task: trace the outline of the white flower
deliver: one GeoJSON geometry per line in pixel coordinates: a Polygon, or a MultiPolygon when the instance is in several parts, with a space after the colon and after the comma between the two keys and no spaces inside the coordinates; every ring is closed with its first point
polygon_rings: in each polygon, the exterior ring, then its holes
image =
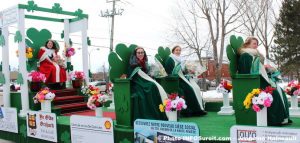
{"type": "Polygon", "coordinates": [[[257,98],[257,103],[260,105],[264,105],[264,101],[265,99],[259,96],[257,98]]]}
{"type": "Polygon", "coordinates": [[[257,97],[253,97],[252,100],[252,104],[258,104],[258,98],[257,97]]]}
{"type": "Polygon", "coordinates": [[[177,106],[178,101],[174,100],[172,101],[171,102],[171,108],[176,108],[177,106]]]}

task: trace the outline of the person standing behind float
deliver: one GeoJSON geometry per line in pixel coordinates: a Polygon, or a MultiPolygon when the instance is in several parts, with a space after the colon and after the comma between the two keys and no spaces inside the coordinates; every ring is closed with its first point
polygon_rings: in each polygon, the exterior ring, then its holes
{"type": "Polygon", "coordinates": [[[130,75],[131,83],[131,94],[133,98],[133,116],[134,120],[139,119],[147,119],[166,120],[168,119],[166,113],[167,112],[160,112],[159,107],[160,104],[167,98],[167,94],[159,84],[149,76],[147,74],[149,71],[148,63],[148,59],[146,53],[142,47],[137,47],[132,54],[130,60],[130,65],[128,71],[128,75],[130,75]]]}
{"type": "Polygon", "coordinates": [[[171,74],[180,76],[179,77],[179,96],[184,96],[185,102],[186,100],[187,109],[181,111],[181,115],[186,116],[195,116],[206,115],[207,113],[208,112],[204,111],[203,100],[200,94],[199,88],[194,88],[192,84],[189,81],[184,75],[183,70],[185,66],[180,56],[181,52],[181,48],[180,46],[176,46],[172,49],[172,53],[170,56],[166,61],[165,65],[166,71],[169,75],[171,74]]]}
{"type": "Polygon", "coordinates": [[[46,83],[59,83],[66,82],[67,77],[66,75],[66,71],[63,67],[59,66],[56,62],[58,55],[57,56],[58,49],[56,45],[53,40],[48,40],[45,45],[45,47],[41,47],[40,51],[39,49],[38,57],[39,61],[38,62],[39,71],[44,74],[45,74],[46,78],[46,83]]]}
{"type": "Polygon", "coordinates": [[[276,81],[272,81],[268,76],[266,71],[263,65],[264,61],[264,57],[259,52],[257,49],[258,45],[258,41],[257,38],[253,37],[248,37],[245,42],[239,50],[238,52],[239,56],[238,61],[238,66],[237,66],[239,75],[240,74],[259,74],[264,78],[266,82],[262,82],[262,86],[266,86],[270,85],[275,88],[272,95],[273,95],[273,101],[271,105],[267,110],[268,116],[268,125],[280,125],[287,124],[292,122],[289,118],[288,103],[286,95],[283,91],[276,83],[276,81]]]}

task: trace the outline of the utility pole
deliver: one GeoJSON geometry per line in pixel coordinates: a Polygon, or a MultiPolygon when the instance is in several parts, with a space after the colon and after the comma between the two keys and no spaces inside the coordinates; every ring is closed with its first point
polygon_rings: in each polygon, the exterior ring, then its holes
{"type": "Polygon", "coordinates": [[[122,15],[122,14],[124,10],[125,9],[119,9],[117,12],[115,6],[117,1],[121,1],[119,0],[107,0],[107,3],[111,2],[113,3],[112,8],[112,10],[110,11],[107,9],[105,12],[101,11],[101,17],[111,17],[112,19],[111,24],[110,39],[110,50],[112,53],[113,49],[113,42],[114,38],[113,40],[114,34],[114,23],[115,15],[122,15]]]}

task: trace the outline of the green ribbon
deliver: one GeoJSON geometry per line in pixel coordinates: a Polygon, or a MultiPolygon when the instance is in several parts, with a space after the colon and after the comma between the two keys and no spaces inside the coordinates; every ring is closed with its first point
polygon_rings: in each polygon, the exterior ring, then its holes
{"type": "Polygon", "coordinates": [[[178,73],[181,69],[181,64],[179,64],[181,63],[177,64],[174,68],[172,72],[172,75],[178,75],[178,73]]]}
{"type": "Polygon", "coordinates": [[[272,81],[276,82],[275,83],[279,81],[280,80],[281,80],[279,76],[282,74],[278,71],[274,71],[276,72],[272,73],[270,77],[272,81]]]}
{"type": "Polygon", "coordinates": [[[136,67],[133,71],[129,78],[129,79],[133,79],[131,78],[142,68],[140,67],[136,67]]]}

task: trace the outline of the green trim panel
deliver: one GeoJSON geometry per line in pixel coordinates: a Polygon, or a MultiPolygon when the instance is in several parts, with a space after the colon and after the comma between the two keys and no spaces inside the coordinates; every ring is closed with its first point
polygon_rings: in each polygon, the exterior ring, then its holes
{"type": "MultiPolygon", "coordinates": [[[[49,8],[37,7],[33,10],[38,11],[52,13],[60,14],[65,15],[75,16],[77,17],[76,13],[74,12],[62,11],[58,13],[59,12],[56,12],[49,8]]],[[[20,4],[17,6],[21,9],[27,9],[28,7],[28,5],[20,4]]],[[[88,15],[86,14],[82,14],[83,19],[84,18],[88,18],[88,15]]]]}
{"type": "Polygon", "coordinates": [[[64,20],[65,19],[61,19],[53,18],[45,17],[30,15],[25,15],[25,18],[37,20],[49,21],[56,22],[62,22],[63,24],[64,20]]]}

